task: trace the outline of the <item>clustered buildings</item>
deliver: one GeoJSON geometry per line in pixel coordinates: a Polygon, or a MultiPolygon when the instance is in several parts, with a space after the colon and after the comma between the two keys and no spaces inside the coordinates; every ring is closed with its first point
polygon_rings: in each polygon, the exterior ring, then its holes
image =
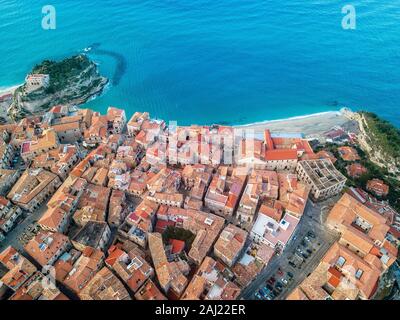
{"type": "MultiPolygon", "coordinates": [[[[201,126],[169,127],[162,121],[152,120],[148,113],[136,112],[128,122],[124,110],[110,107],[105,115],[85,109],[56,106],[42,116],[25,118],[19,124],[2,126],[4,144],[0,151],[0,240],[7,241],[6,236],[20,217],[43,211],[37,222],[40,229],[19,251],[10,246],[0,254],[0,263],[6,270],[2,276],[3,290],[12,291],[11,299],[57,299],[78,298],[86,300],[117,299],[121,300],[206,299],[230,300],[238,298],[242,289],[250,283],[275,255],[280,253],[291,239],[303,215],[309,195],[315,200],[325,199],[342,191],[347,179],[335,169],[330,158],[315,154],[307,141],[299,136],[276,136],[267,129],[262,137],[234,135],[234,128],[222,126],[201,126]],[[45,276],[43,268],[55,270],[56,282],[49,289],[38,285],[45,276]],[[14,156],[21,157],[24,164],[16,168],[12,165],[14,156]],[[69,289],[67,295],[60,291],[60,287],[69,289]]],[[[350,275],[343,270],[345,263],[357,266],[356,279],[376,278],[394,259],[394,251],[385,240],[386,222],[363,205],[356,205],[352,197],[344,196],[329,217],[330,226],[342,234],[341,240],[332,248],[316,271],[297,289],[296,294],[312,298],[306,288],[328,285],[316,273],[332,270],[334,288],[329,287],[330,295],[342,297],[339,285],[350,275]]],[[[363,287],[348,297],[370,296],[372,288],[363,287]]]]}
{"type": "Polygon", "coordinates": [[[353,189],[350,193],[345,193],[329,214],[327,221],[328,227],[338,232],[340,237],[327,252],[318,266],[289,296],[288,299],[300,300],[342,300],[369,299],[376,293],[381,275],[396,261],[398,252],[396,241],[391,241],[391,221],[386,217],[367,204],[363,204],[356,196],[357,192],[353,189]]]}

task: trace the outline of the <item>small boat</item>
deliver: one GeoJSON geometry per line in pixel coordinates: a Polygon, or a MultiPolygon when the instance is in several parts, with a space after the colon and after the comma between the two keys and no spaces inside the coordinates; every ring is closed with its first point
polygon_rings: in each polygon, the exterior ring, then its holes
{"type": "Polygon", "coordinates": [[[91,51],[92,48],[90,47],[85,48],[84,50],[82,51],[87,52],[91,51]]]}

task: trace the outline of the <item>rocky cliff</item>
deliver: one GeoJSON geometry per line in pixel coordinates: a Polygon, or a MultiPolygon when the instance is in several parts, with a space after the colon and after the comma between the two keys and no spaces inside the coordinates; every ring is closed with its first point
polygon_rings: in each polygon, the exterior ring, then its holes
{"type": "Polygon", "coordinates": [[[30,115],[39,114],[45,112],[53,106],[58,104],[71,105],[79,105],[84,103],[94,96],[101,93],[108,82],[107,78],[101,76],[95,63],[89,60],[87,56],[83,54],[71,57],[58,62],[47,60],[34,67],[30,74],[48,74],[50,78],[49,84],[34,91],[28,91],[26,83],[15,91],[13,101],[8,111],[10,118],[17,120],[30,115]]]}
{"type": "Polygon", "coordinates": [[[353,119],[357,121],[360,129],[360,133],[358,136],[358,140],[361,147],[367,154],[371,161],[380,167],[388,170],[388,172],[398,180],[400,173],[400,131],[388,122],[379,118],[379,117],[372,113],[366,112],[358,112],[352,114],[353,119]]]}

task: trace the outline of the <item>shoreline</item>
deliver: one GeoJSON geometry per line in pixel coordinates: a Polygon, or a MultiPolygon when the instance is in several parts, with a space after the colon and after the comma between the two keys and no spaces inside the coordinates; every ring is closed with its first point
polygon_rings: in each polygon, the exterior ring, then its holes
{"type": "Polygon", "coordinates": [[[310,118],[328,116],[336,115],[339,116],[343,115],[341,111],[335,111],[331,110],[333,111],[327,111],[308,114],[299,116],[295,116],[284,118],[272,120],[267,120],[246,124],[238,125],[234,125],[232,126],[236,128],[249,127],[253,127],[262,126],[268,124],[274,123],[291,121],[304,120],[310,118]]]}
{"type": "Polygon", "coordinates": [[[270,120],[242,125],[235,125],[232,127],[239,129],[251,129],[256,132],[260,132],[268,128],[271,132],[280,133],[301,133],[307,136],[319,135],[320,134],[327,131],[336,126],[340,126],[351,121],[348,116],[348,115],[353,113],[349,108],[343,108],[338,111],[329,111],[285,118],[284,119],[270,120]]]}
{"type": "Polygon", "coordinates": [[[24,84],[17,84],[19,85],[15,85],[8,87],[0,87],[0,96],[3,95],[11,93],[14,93],[16,89],[23,85],[24,84]]]}
{"type": "MultiPolygon", "coordinates": [[[[349,117],[345,115],[353,112],[347,108],[343,108],[338,110],[327,111],[279,119],[261,121],[247,124],[235,125],[229,125],[232,127],[238,129],[248,129],[253,130],[256,132],[261,132],[268,128],[271,132],[280,133],[300,133],[306,136],[310,136],[319,135],[327,131],[336,126],[340,126],[350,121],[349,117]]],[[[0,88],[0,96],[11,93],[13,94],[16,89],[22,85],[22,84],[0,88]]],[[[94,100],[106,93],[110,86],[110,81],[100,93],[92,97],[84,103],[78,105],[78,108],[83,108],[86,103],[94,100]]]]}

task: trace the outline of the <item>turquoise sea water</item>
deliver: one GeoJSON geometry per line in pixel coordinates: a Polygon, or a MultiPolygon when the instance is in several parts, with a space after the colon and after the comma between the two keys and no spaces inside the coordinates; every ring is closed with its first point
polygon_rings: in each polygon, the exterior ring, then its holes
{"type": "Polygon", "coordinates": [[[120,0],[0,0],[0,88],[21,83],[32,66],[45,58],[58,59],[78,52],[94,43],[90,56],[98,62],[101,72],[112,78],[112,84],[102,96],[88,103],[89,107],[103,112],[110,105],[124,108],[131,114],[137,110],[148,110],[153,117],[176,121],[180,124],[198,123],[203,124],[218,123],[241,124],[290,117],[337,109],[344,105],[354,108],[374,111],[400,127],[400,0],[373,0],[351,1],[357,11],[357,29],[352,31],[341,29],[341,8],[349,2],[336,0],[156,0],[120,0]],[[41,29],[42,5],[53,4],[57,11],[57,29],[48,31],[41,29]]]}

